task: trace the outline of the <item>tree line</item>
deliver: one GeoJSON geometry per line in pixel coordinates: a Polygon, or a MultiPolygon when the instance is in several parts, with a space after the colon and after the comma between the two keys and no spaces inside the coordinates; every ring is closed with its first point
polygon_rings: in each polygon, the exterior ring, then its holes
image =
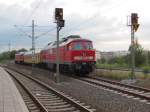
{"type": "MultiPolygon", "coordinates": [[[[146,66],[150,65],[150,51],[143,50],[145,49],[139,44],[137,40],[136,40],[134,44],[135,58],[135,66],[138,67],[146,66]]],[[[108,60],[106,60],[103,58],[97,61],[99,62],[96,63],[101,64],[109,64],[111,65],[115,64],[121,67],[123,66],[124,67],[130,67],[131,65],[131,53],[130,53],[124,56],[116,57],[115,57],[108,60]]],[[[0,53],[0,62],[4,60],[13,60],[15,58],[15,54],[18,52],[23,52],[28,51],[24,48],[22,48],[18,50],[7,51],[0,53]]],[[[131,46],[130,44],[128,51],[130,52],[131,50],[131,46]]]]}
{"type": "MultiPolygon", "coordinates": [[[[139,67],[148,66],[150,65],[150,51],[144,50],[144,48],[137,42],[139,41],[135,41],[135,44],[133,45],[135,54],[135,67],[139,67]]],[[[131,50],[131,44],[128,50],[129,52],[130,53],[124,56],[116,57],[115,57],[108,60],[107,61],[103,58],[99,60],[98,59],[98,63],[105,64],[105,63],[110,64],[116,64],[120,66],[130,67],[131,65],[131,52],[130,54],[131,50]]]]}
{"type": "Polygon", "coordinates": [[[22,48],[18,50],[7,51],[0,53],[0,62],[4,60],[13,60],[15,58],[15,54],[18,52],[23,52],[28,51],[24,48],[22,48]]]}

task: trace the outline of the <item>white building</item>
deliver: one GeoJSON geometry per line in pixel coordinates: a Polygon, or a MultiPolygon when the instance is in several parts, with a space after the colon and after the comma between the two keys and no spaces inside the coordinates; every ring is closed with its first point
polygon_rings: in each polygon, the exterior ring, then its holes
{"type": "Polygon", "coordinates": [[[101,52],[100,51],[96,51],[96,61],[99,59],[101,59],[101,52]]]}
{"type": "Polygon", "coordinates": [[[109,60],[115,57],[125,56],[125,55],[129,54],[129,51],[118,51],[104,52],[96,51],[96,60],[103,58],[106,60],[109,60]]]}

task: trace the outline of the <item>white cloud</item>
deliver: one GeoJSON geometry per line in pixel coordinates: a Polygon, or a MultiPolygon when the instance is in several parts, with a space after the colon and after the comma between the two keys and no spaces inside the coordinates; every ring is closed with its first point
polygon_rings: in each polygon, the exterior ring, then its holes
{"type": "MultiPolygon", "coordinates": [[[[126,16],[131,14],[133,12],[137,12],[139,15],[139,20],[140,26],[138,32],[136,32],[136,37],[138,37],[140,43],[146,48],[150,48],[150,44],[148,44],[150,41],[149,34],[150,36],[149,28],[150,30],[150,24],[149,19],[150,21],[149,9],[150,11],[149,2],[146,0],[107,0],[50,0],[4,0],[0,0],[0,11],[1,9],[0,18],[0,40],[4,41],[10,40],[10,37],[13,36],[13,42],[19,45],[20,37],[15,35],[18,33],[16,29],[12,28],[14,24],[21,25],[26,24],[27,25],[31,25],[31,19],[35,19],[37,25],[49,25],[50,27],[46,29],[40,29],[36,28],[36,32],[42,31],[46,31],[51,28],[55,26],[53,19],[54,10],[56,7],[60,7],[64,8],[64,19],[66,20],[66,24],[62,31],[61,30],[61,35],[78,34],[86,38],[91,39],[94,43],[95,48],[101,50],[122,50],[126,49],[127,50],[130,43],[130,28],[126,26],[126,16]]],[[[53,36],[50,35],[51,33],[48,35],[39,39],[41,41],[37,41],[37,46],[42,47],[47,44],[47,39],[51,39],[48,37],[55,39],[54,35],[56,31],[52,31],[53,36]]],[[[30,40],[26,39],[26,37],[22,37],[22,45],[26,46],[30,46],[30,40]]],[[[26,29],[28,28],[20,27],[25,31],[29,33],[31,28],[26,29]]]]}
{"type": "Polygon", "coordinates": [[[33,2],[35,1],[33,0],[0,0],[0,4],[3,4],[8,6],[17,5],[15,4],[25,7],[29,7],[29,5],[33,2]]]}

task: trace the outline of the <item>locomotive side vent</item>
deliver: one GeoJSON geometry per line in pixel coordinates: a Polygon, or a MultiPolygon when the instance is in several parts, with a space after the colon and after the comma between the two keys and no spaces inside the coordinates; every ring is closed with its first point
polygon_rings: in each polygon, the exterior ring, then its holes
{"type": "Polygon", "coordinates": [[[59,43],[61,43],[65,42],[69,39],[73,39],[82,38],[78,35],[70,35],[70,36],[62,38],[59,43]]]}
{"type": "Polygon", "coordinates": [[[73,38],[82,38],[78,35],[71,35],[67,37],[68,39],[73,38]]]}

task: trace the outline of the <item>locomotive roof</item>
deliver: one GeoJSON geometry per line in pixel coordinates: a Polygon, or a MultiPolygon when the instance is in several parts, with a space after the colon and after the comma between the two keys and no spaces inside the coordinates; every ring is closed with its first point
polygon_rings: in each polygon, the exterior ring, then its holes
{"type": "MultiPolygon", "coordinates": [[[[23,54],[25,55],[31,55],[32,53],[32,51],[28,51],[23,54]]],[[[40,52],[35,52],[35,54],[39,53],[40,52]]]]}
{"type": "Polygon", "coordinates": [[[26,52],[20,52],[16,53],[16,55],[21,55],[25,53],[26,52]]]}
{"type": "MultiPolygon", "coordinates": [[[[63,46],[73,41],[82,41],[80,40],[85,41],[89,41],[91,40],[81,38],[79,35],[72,35],[65,38],[62,38],[59,42],[59,46],[63,46]]],[[[54,42],[52,42],[48,43],[48,45],[42,50],[46,50],[50,48],[55,48],[57,43],[55,40],[54,42]]]]}
{"type": "Polygon", "coordinates": [[[32,54],[32,51],[28,51],[23,54],[25,55],[32,54]]]}

